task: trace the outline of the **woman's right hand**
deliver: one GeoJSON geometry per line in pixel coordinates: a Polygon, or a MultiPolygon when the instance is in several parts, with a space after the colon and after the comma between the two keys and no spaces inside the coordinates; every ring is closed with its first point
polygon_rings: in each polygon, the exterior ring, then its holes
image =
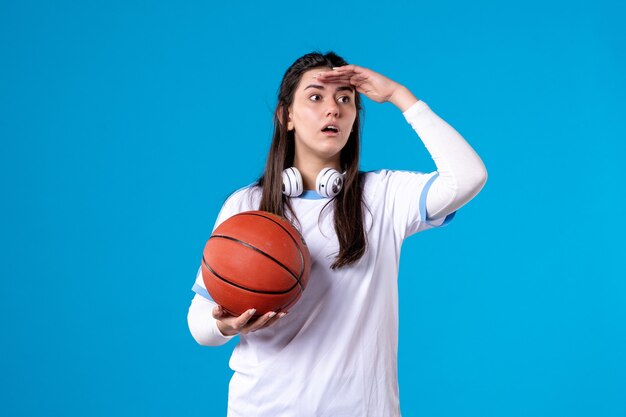
{"type": "Polygon", "coordinates": [[[213,308],[212,312],[213,318],[217,319],[217,325],[221,333],[225,336],[233,336],[241,333],[245,334],[251,332],[270,326],[278,320],[286,315],[286,313],[269,312],[251,321],[252,318],[257,311],[254,309],[250,309],[239,316],[233,316],[226,312],[221,306],[218,305],[213,308]]]}

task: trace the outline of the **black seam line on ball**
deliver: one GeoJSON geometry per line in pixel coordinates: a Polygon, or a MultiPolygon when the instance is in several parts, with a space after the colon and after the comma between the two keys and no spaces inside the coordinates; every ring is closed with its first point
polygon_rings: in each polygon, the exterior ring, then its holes
{"type": "Polygon", "coordinates": [[[284,303],[280,310],[281,310],[285,307],[290,305],[296,298],[300,297],[303,291],[302,289],[299,291],[292,295],[288,302],[284,303]]]}
{"type": "MultiPolygon", "coordinates": [[[[209,239],[217,238],[230,240],[238,243],[253,250],[262,255],[270,259],[286,271],[293,278],[295,282],[294,286],[299,284],[301,286],[300,280],[296,276],[290,269],[274,257],[259,249],[246,242],[229,236],[223,235],[212,235],[209,239]]],[[[290,289],[294,287],[292,286],[290,289]]]]}
{"type": "Polygon", "coordinates": [[[262,217],[274,223],[278,226],[285,231],[294,244],[298,251],[300,257],[301,263],[301,267],[299,275],[296,279],[298,283],[302,286],[301,279],[304,274],[305,263],[303,254],[297,242],[291,234],[285,227],[275,220],[265,215],[247,212],[239,213],[239,215],[255,216],[262,217]]]}
{"type": "Polygon", "coordinates": [[[297,286],[297,282],[291,287],[287,290],[281,291],[268,291],[256,290],[248,288],[233,282],[225,278],[215,271],[206,261],[204,257],[202,261],[204,265],[214,276],[228,284],[243,290],[250,292],[259,294],[278,295],[289,293],[291,291],[297,286]]]}

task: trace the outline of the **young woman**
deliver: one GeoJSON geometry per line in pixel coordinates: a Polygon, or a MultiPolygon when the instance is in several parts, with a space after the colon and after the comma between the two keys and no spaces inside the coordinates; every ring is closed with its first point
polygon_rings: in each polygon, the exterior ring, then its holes
{"type": "Polygon", "coordinates": [[[196,293],[189,308],[188,321],[192,336],[202,345],[221,345],[237,334],[241,336],[229,363],[234,372],[229,388],[228,417],[288,416],[309,417],[365,416],[382,417],[400,415],[397,374],[398,308],[397,279],[400,251],[403,239],[414,233],[446,224],[456,211],[478,193],[485,183],[487,175],[482,161],[462,137],[403,86],[373,71],[347,63],[334,53],[311,53],[300,58],[286,71],[280,87],[274,121],[274,134],[264,173],[257,183],[236,192],[225,202],[215,226],[238,212],[261,209],[287,217],[299,227],[308,245],[313,260],[309,283],[300,300],[289,312],[270,312],[253,320],[255,306],[239,317],[228,316],[208,295],[199,272],[193,289],[196,293]],[[429,173],[384,170],[364,173],[359,171],[361,93],[379,103],[390,102],[398,108],[420,137],[437,166],[437,171],[429,173]]]}

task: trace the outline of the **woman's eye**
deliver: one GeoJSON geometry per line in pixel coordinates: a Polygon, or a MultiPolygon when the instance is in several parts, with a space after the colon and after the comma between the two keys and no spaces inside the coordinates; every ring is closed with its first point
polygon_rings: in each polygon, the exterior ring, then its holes
{"type": "Polygon", "coordinates": [[[338,98],[338,101],[341,103],[350,103],[351,99],[349,96],[342,96],[338,98]]]}
{"type": "Polygon", "coordinates": [[[311,101],[317,101],[321,100],[321,95],[317,94],[313,94],[315,95],[311,95],[310,98],[311,101]]]}

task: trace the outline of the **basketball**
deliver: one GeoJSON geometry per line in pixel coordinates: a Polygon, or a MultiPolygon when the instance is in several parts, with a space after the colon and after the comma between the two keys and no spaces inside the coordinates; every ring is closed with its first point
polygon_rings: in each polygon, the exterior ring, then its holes
{"type": "Polygon", "coordinates": [[[218,226],[208,240],[204,248],[202,264],[202,276],[207,290],[215,302],[220,305],[229,313],[237,317],[249,309],[255,308],[257,317],[271,311],[278,312],[287,312],[299,299],[307,284],[311,266],[310,256],[306,243],[297,229],[286,219],[268,212],[260,211],[247,211],[232,216],[218,226]]]}

